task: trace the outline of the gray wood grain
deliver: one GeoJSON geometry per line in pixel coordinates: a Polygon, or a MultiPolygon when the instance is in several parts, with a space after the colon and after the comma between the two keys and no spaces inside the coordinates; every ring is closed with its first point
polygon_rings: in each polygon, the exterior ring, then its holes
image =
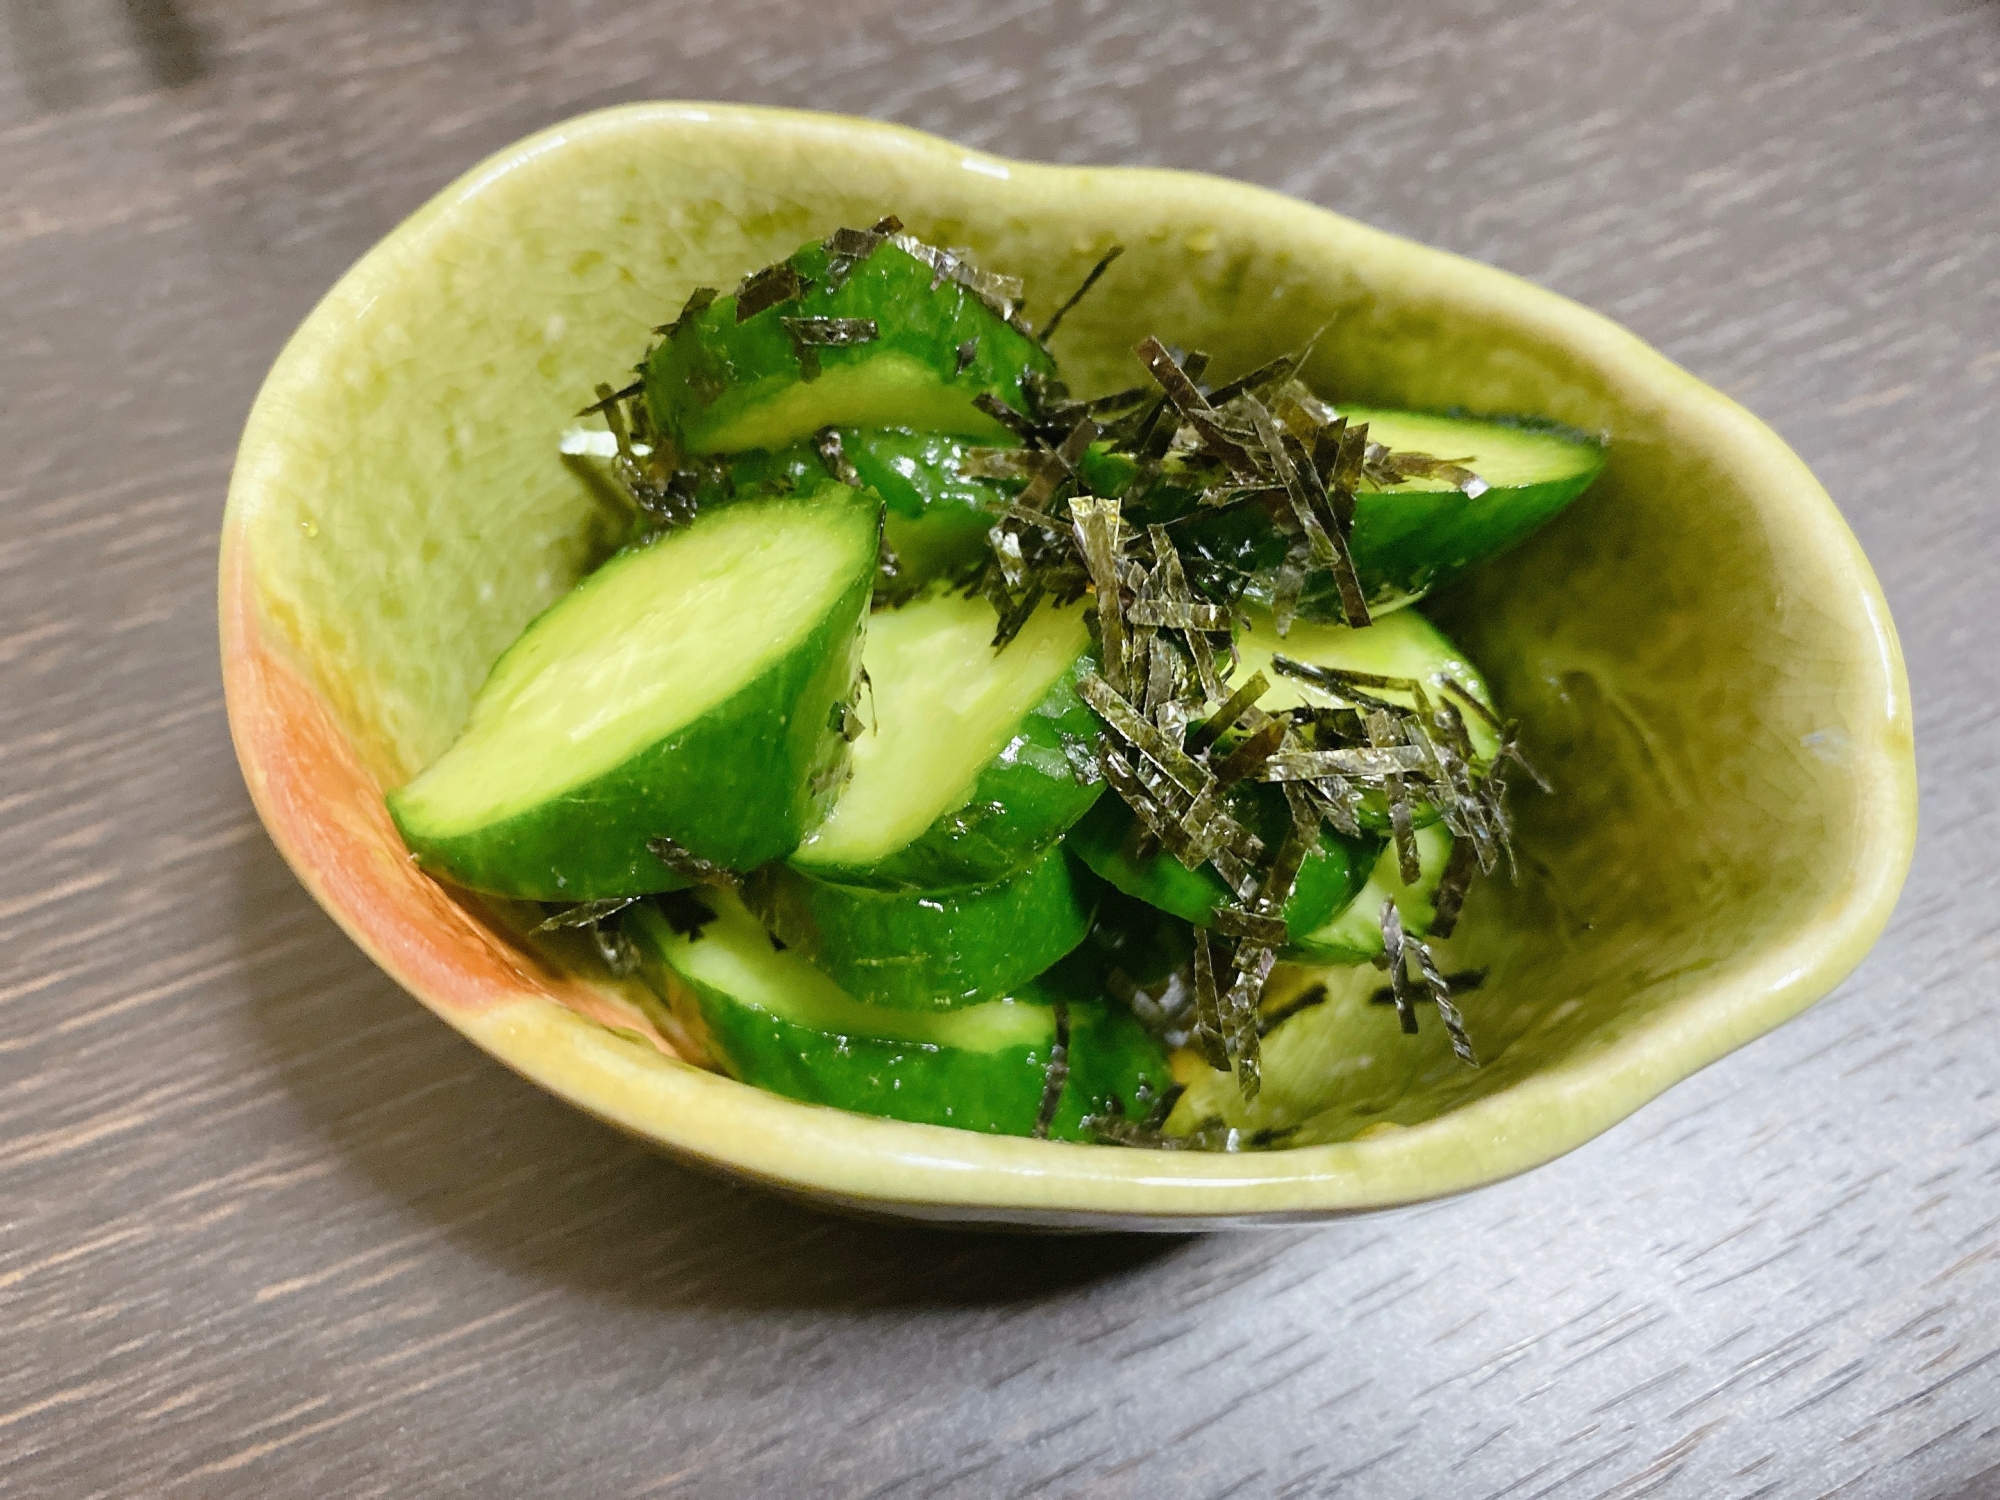
{"type": "Polygon", "coordinates": [[[574,3],[0,0],[0,1005],[0,1489],[27,1494],[1131,1495],[1980,1497],[2000,1494],[2000,788],[1995,779],[2000,353],[2000,8],[1971,0],[1713,0],[1675,7],[1589,0],[1415,0],[1399,6],[716,0],[620,8],[574,3]],[[737,98],[875,113],[1026,157],[1174,164],[1251,178],[1511,268],[1605,309],[1771,419],[1823,476],[1874,557],[1898,616],[1916,693],[1926,835],[1904,903],[1882,948],[1836,996],[1553,1167],[1462,1200],[1313,1231],[1174,1239],[1044,1239],[920,1232],[835,1221],[671,1167],[505,1075],[390,986],[302,895],[263,837],[234,772],[215,670],[213,552],[233,440],[264,367],[319,292],[385,229],[484,152],[577,109],[649,95],[737,98]]]}

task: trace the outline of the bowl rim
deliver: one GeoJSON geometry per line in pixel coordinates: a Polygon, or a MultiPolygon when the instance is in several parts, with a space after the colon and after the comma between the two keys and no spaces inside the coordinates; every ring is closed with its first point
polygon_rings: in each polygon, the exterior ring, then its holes
{"type": "Polygon", "coordinates": [[[551,126],[491,156],[440,192],[348,269],[292,335],[267,376],[247,421],[225,507],[219,574],[224,685],[232,738],[257,810],[278,849],[314,898],[390,977],[495,1058],[574,1105],[679,1157],[837,1206],[909,1218],[1108,1228],[1289,1222],[1421,1202],[1513,1176],[1579,1146],[1702,1067],[1803,1010],[1853,970],[1888,922],[1915,850],[1916,788],[1907,677],[1887,602],[1857,540],[1806,465],[1763,423],[1604,316],[1514,275],[1245,183],[1164,169],[1046,166],[992,156],[901,126],[843,116],[715,103],[658,102],[600,110],[551,126]],[[1749,477],[1760,510],[1845,585],[1825,606],[1851,612],[1859,648],[1843,666],[1885,706],[1875,734],[1852,745],[1863,853],[1834,895],[1781,936],[1606,1044],[1586,1046],[1504,1088],[1415,1125],[1335,1144],[1231,1155],[1142,1151],[1001,1137],[873,1118],[796,1102],[697,1068],[588,1015],[590,1004],[511,954],[492,954],[477,974],[453,969],[414,911],[385,911],[367,901],[365,864],[313,798],[326,784],[285,754],[282,730],[307,725],[323,758],[338,760],[345,742],[328,708],[261,625],[248,523],[285,454],[285,415],[351,321],[464,204],[530,160],[613,134],[716,130],[781,132],[997,178],[1144,176],[1151,196],[1230,209],[1341,245],[1342,252],[1462,306],[1504,315],[1635,386],[1749,477]]]}

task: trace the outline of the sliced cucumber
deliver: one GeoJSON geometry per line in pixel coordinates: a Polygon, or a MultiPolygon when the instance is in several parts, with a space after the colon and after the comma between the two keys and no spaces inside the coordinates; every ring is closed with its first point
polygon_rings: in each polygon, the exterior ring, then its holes
{"type": "Polygon", "coordinates": [[[882,242],[842,276],[830,274],[831,255],[822,242],[809,242],[786,261],[802,293],[737,319],[738,296],[723,296],[683,319],[648,358],[644,370],[646,395],[657,424],[692,454],[783,448],[827,426],[888,427],[1000,438],[1007,430],[972,403],[982,391],[1022,410],[1021,376],[1030,369],[1052,374],[1054,364],[1035,340],[1002,317],[959,280],[937,274],[929,248],[906,240],[882,242]],[[865,320],[874,330],[865,341],[824,346],[795,343],[815,319],[842,319],[850,336],[865,320]]]}
{"type": "Polygon", "coordinates": [[[1014,443],[1012,437],[979,439],[890,428],[841,431],[843,450],[862,482],[877,491],[885,502],[885,535],[898,557],[903,579],[916,581],[962,572],[986,558],[988,532],[998,518],[989,506],[1004,499],[1020,485],[968,476],[964,471],[967,452],[976,447],[1014,443]]]}
{"type": "Polygon", "coordinates": [[[790,863],[818,879],[894,889],[921,890],[988,884],[1010,875],[1049,848],[1096,800],[1103,784],[1079,774],[1071,757],[1085,765],[1102,725],[1075,692],[1076,679],[1096,658],[1081,606],[1039,608],[1004,651],[992,648],[998,618],[987,600],[940,593],[872,617],[864,657],[869,686],[863,700],[864,728],[852,747],[852,774],[828,818],[798,848],[790,863]]]}
{"type": "Polygon", "coordinates": [[[1406,933],[1419,937],[1427,935],[1434,916],[1433,901],[1454,841],[1441,822],[1417,830],[1414,837],[1421,875],[1415,886],[1406,886],[1401,879],[1400,863],[1393,847],[1384,848],[1361,891],[1318,928],[1296,938],[1283,957],[1296,962],[1333,965],[1367,962],[1385,950],[1379,919],[1385,901],[1394,899],[1406,933]]]}
{"type": "Polygon", "coordinates": [[[887,1010],[857,1001],[795,952],[777,950],[758,921],[732,896],[704,893],[716,916],[696,934],[676,933],[652,905],[635,908],[624,925],[640,953],[642,972],[729,1075],[788,1097],[891,1118],[1001,1134],[1029,1135],[1036,1124],[1057,1026],[1051,1001],[1060,993],[1069,1011],[1068,1077],[1049,1133],[1060,1139],[1085,1139],[1080,1122],[1116,1097],[1126,1102],[1169,1081],[1164,1051],[1122,1007],[1063,985],[1059,976],[1024,986],[1016,995],[940,1014],[887,1010]]]}
{"type": "Polygon", "coordinates": [[[459,739],[431,766],[387,800],[405,841],[423,868],[472,889],[518,898],[576,901],[670,889],[682,882],[645,847],[661,835],[718,864],[746,869],[789,852],[829,805],[846,759],[837,706],[853,692],[877,551],[879,508],[873,496],[831,482],[813,494],[728,506],[650,544],[620,553],[532,623],[493,667],[459,739]]]}
{"type": "MultiPolygon", "coordinates": [[[[899,584],[918,585],[940,576],[962,574],[986,557],[987,535],[997,516],[991,508],[1020,487],[1018,482],[973,477],[964,472],[967,452],[979,447],[1013,444],[1014,439],[975,439],[897,429],[836,428],[842,452],[863,485],[874,490],[885,503],[884,532],[899,562],[899,584]]],[[[814,442],[802,442],[777,450],[753,450],[728,456],[698,484],[695,494],[697,509],[711,509],[743,497],[817,490],[833,474],[814,442]]],[[[564,460],[598,495],[615,504],[630,506],[610,469],[618,449],[611,431],[576,428],[564,434],[561,450],[564,460]]]]}
{"type": "MultiPolygon", "coordinates": [[[[1357,495],[1350,546],[1363,593],[1376,609],[1386,610],[1414,599],[1525,538],[1582,493],[1603,468],[1603,445],[1578,433],[1543,425],[1344,407],[1349,422],[1369,424],[1369,437],[1394,449],[1462,462],[1490,486],[1475,498],[1438,479],[1414,479],[1392,488],[1366,488],[1357,495]]],[[[1194,517],[1177,531],[1192,570],[1207,583],[1268,607],[1276,572],[1289,544],[1254,505],[1194,517]]],[[[1343,616],[1331,573],[1308,573],[1298,612],[1307,619],[1337,620],[1343,616]]],[[[1170,483],[1159,491],[1171,498],[1170,483]]]]}
{"type": "MultiPolygon", "coordinates": [[[[1230,889],[1209,863],[1191,871],[1172,854],[1154,844],[1145,854],[1137,853],[1140,828],[1128,805],[1114,795],[1102,798],[1071,832],[1066,845],[1098,876],[1123,893],[1198,926],[1212,926],[1218,906],[1234,903],[1230,889]]],[[[1294,941],[1322,926],[1361,890],[1379,847],[1379,840],[1347,838],[1323,828],[1317,844],[1305,857],[1283,916],[1294,941]]],[[[1290,814],[1282,794],[1275,787],[1258,785],[1237,787],[1229,799],[1232,813],[1273,848],[1284,838],[1290,814]]]]}
{"type": "Polygon", "coordinates": [[[988,885],[947,890],[893,891],[855,887],[819,880],[778,864],[758,872],[746,891],[746,900],[773,932],[856,998],[878,1005],[918,1010],[955,1008],[1006,994],[1049,967],[1083,941],[1095,907],[1095,883],[1068,860],[1059,844],[1007,879],[988,885]]]}

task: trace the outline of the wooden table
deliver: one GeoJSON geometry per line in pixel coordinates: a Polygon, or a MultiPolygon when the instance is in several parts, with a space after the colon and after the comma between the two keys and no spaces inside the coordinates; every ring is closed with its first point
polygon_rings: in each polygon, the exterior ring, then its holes
{"type": "Polygon", "coordinates": [[[2000,349],[2000,9],[1984,0],[1410,1],[1398,6],[719,0],[622,8],[547,0],[338,1],[7,0],[0,105],[0,1105],[0,1491],[39,1495],[726,1495],[1971,1496],[2000,1495],[2000,1028],[1995,755],[2000,349]],[[671,1166],[503,1073],[391,986],[309,902],[265,840],[237,777],[220,704],[213,608],[217,526],[238,425],[281,340],[344,267],[403,215],[488,150],[576,110],[655,95],[764,101],[878,114],[1023,157],[1174,164],[1253,179],[1505,266],[1606,310],[1774,422],[1825,479],[1878,566],[1910,655],[1925,789],[1925,840],[1897,919],[1876,954],[1837,995],[1554,1166],[1459,1201],[1312,1230],[1200,1237],[1017,1238],[884,1228],[826,1218],[671,1166]]]}

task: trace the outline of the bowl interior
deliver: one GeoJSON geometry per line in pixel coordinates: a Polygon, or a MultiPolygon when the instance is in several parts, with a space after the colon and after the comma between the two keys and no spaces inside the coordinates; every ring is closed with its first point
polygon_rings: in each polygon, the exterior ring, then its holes
{"type": "MultiPolygon", "coordinates": [[[[1224,377],[1320,334],[1306,376],[1337,401],[1548,416],[1611,437],[1608,470],[1587,497],[1530,543],[1425,607],[1481,664],[1558,795],[1518,794],[1520,875],[1481,883],[1448,959],[1490,970],[1467,1015],[1485,1067],[1458,1065],[1435,1024],[1405,1039],[1382,1008],[1356,1010],[1351,1060],[1309,1106],[1301,1144],[1355,1142],[1338,1158],[1286,1152],[1347,1186],[1295,1191],[1292,1207],[1351,1206],[1462,1186],[1554,1154],[1817,997],[1855,962],[1884,921],[1908,859],[1913,822],[1906,691],[1886,608],[1851,537],[1804,467],[1760,424],[1605,321],[1511,278],[1238,184],[1154,172],[1024,167],[867,122],[749,110],[650,106],[572,121],[493,160],[439,197],[345,277],[287,349],[252,417],[232,494],[228,541],[242,598],[232,653],[258,651],[310,691],[289,712],[321,712],[352,832],[380,843],[379,789],[399,784],[449,744],[493,658],[607,550],[617,519],[557,458],[556,438],[601,380],[618,383],[695,286],[721,287],[827,230],[897,212],[916,233],[1028,278],[1030,318],[1042,317],[1114,240],[1128,253],[1064,325],[1055,346],[1074,388],[1096,393],[1140,378],[1130,346],[1146,332],[1208,352],[1224,377]],[[1424,1151],[1392,1142],[1383,1122],[1432,1134],[1424,1151]]],[[[520,984],[672,1052],[657,1010],[606,980],[562,981],[478,907],[424,894],[415,923],[461,923],[520,984]]],[[[234,674],[230,693],[240,747],[268,821],[317,894],[422,997],[445,1009],[441,988],[397,961],[277,810],[278,740],[258,737],[247,678],[234,674]]],[[[1196,1170],[1238,1180],[1294,1175],[1245,1156],[1196,1170]]],[[[898,1126],[949,1156],[958,1134],[898,1126]]],[[[677,1141],[671,1111],[633,1127],[677,1141]]]]}

